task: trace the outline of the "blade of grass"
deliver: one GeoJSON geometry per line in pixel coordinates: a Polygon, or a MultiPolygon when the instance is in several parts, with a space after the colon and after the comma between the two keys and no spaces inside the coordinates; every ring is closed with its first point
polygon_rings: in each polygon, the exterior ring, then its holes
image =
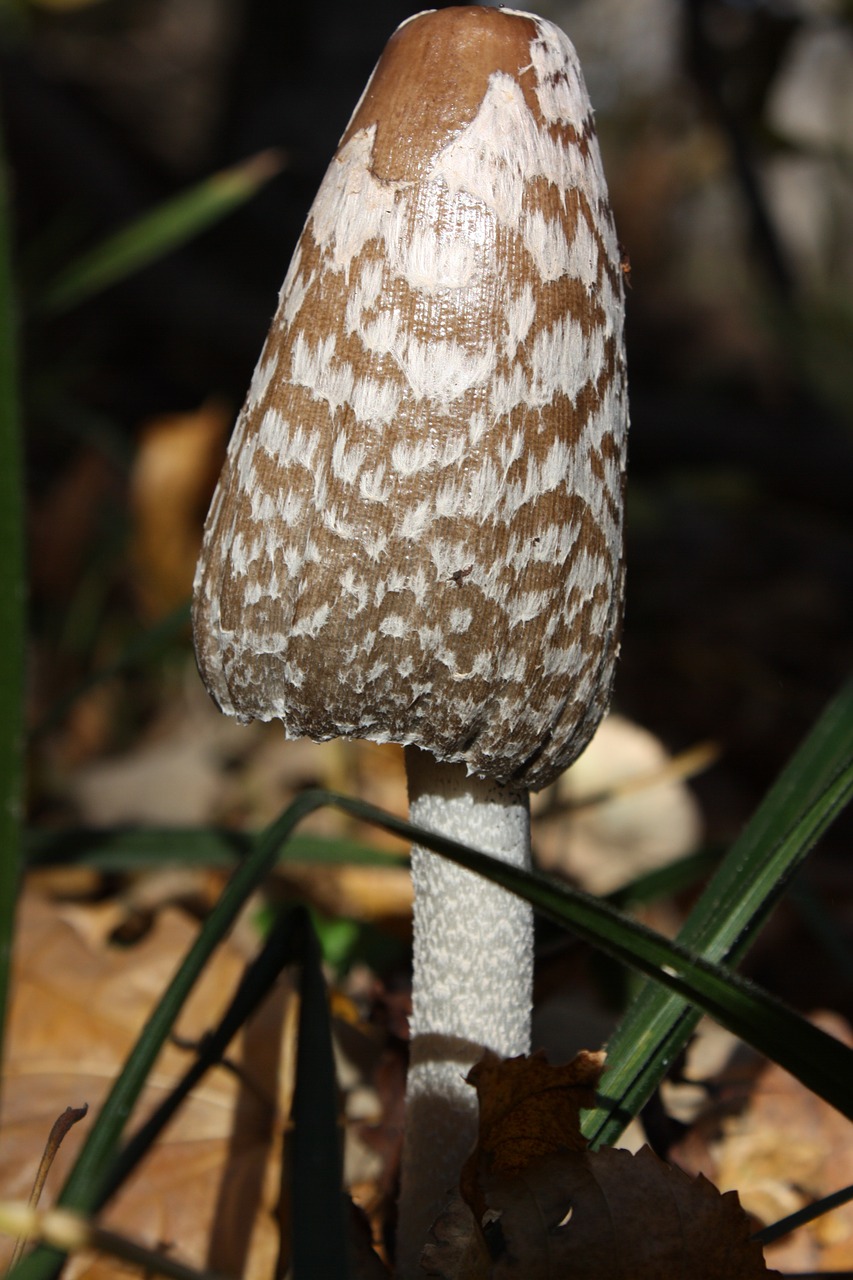
{"type": "Polygon", "coordinates": [[[752,1238],[764,1246],[768,1245],[782,1238],[801,1226],[853,1200],[853,1186],[848,1186],[816,1201],[753,1234],[752,1238]]]}
{"type": "Polygon", "coordinates": [[[282,167],[282,157],[276,151],[265,151],[233,167],[223,170],[140,217],[70,264],[49,286],[40,301],[39,310],[50,315],[66,311],[142,269],[182,245],[250,199],[282,167]]]}
{"type": "MultiPolygon", "coordinates": [[[[687,1002],[693,1003],[757,1049],[774,1060],[845,1115],[853,1119],[853,1052],[761,989],[722,966],[662,937],[604,902],[537,873],[523,871],[449,839],[417,827],[364,802],[329,792],[305,792],[296,805],[307,805],[302,814],[326,803],[400,836],[426,846],[528,900],[542,915],[567,928],[619,961],[651,977],[687,1002]]],[[[795,848],[810,846],[853,795],[853,760],[802,816],[787,838],[795,848]]]]}
{"type": "MultiPolygon", "coordinates": [[[[677,940],[709,959],[735,964],[742,959],[797,869],[844,802],[835,784],[853,762],[853,686],[850,682],[834,699],[780,776],[706,888],[677,940]]],[[[689,1040],[701,1013],[655,985],[642,988],[608,1045],[608,1100],[585,1116],[581,1128],[594,1147],[615,1142],[627,1123],[636,1115],[689,1040]]]]}
{"type": "Polygon", "coordinates": [[[17,319],[12,280],[11,255],[11,224],[4,144],[0,135],[0,673],[0,879],[0,1064],[8,998],[15,909],[22,862],[22,836],[24,712],[23,699],[25,679],[25,585],[23,539],[23,468],[20,429],[17,366],[17,319]]]}
{"type": "Polygon", "coordinates": [[[695,912],[691,913],[680,939],[707,948],[713,959],[727,955],[740,939],[751,937],[778,903],[821,831],[804,843],[790,840],[806,811],[816,804],[831,788],[836,779],[853,764],[853,680],[843,686],[790,761],[723,862],[695,912]]]}
{"type": "Polygon", "coordinates": [[[339,1120],[338,1098],[326,988],[322,972],[320,946],[307,912],[303,918],[301,998],[293,1111],[293,1129],[290,1141],[290,1197],[292,1208],[292,1272],[295,1280],[323,1277],[329,1280],[347,1280],[347,1221],[344,1213],[342,1130],[339,1120]]]}
{"type": "MultiPolygon", "coordinates": [[[[54,829],[30,827],[23,832],[27,868],[78,865],[113,873],[142,870],[168,863],[228,867],[248,855],[255,846],[259,835],[224,828],[92,827],[54,829]]],[[[646,873],[608,895],[606,900],[621,908],[666,897],[690,887],[707,875],[720,861],[719,853],[709,850],[690,855],[671,865],[646,873]]],[[[384,850],[352,839],[294,835],[279,853],[280,863],[305,861],[321,864],[408,865],[408,854],[384,850]]]]}
{"type": "MultiPolygon", "coordinates": [[[[31,828],[25,832],[26,864],[30,869],[59,865],[79,865],[110,872],[138,871],[170,863],[228,868],[251,854],[261,837],[257,834],[214,828],[81,828],[56,831],[31,828]]],[[[279,851],[278,862],[314,862],[319,864],[408,865],[408,855],[379,849],[352,839],[294,835],[279,851]]]]}
{"type": "MultiPolygon", "coordinates": [[[[602,901],[537,873],[520,870],[458,843],[410,825],[360,801],[328,797],[338,807],[409,837],[528,900],[542,915],[567,928],[622,963],[643,972],[687,1002],[694,1004],[759,1051],[767,1055],[849,1118],[853,1120],[853,1051],[753,984],[715,962],[699,956],[678,942],[671,942],[602,901]]],[[[789,838],[802,842],[823,828],[853,796],[853,763],[810,808],[789,838]]],[[[613,1108],[607,1075],[608,1095],[605,1102],[613,1108]]]]}

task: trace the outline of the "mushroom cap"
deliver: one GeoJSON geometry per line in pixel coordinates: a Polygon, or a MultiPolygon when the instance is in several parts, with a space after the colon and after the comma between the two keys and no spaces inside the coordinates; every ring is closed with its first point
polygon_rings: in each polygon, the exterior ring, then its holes
{"type": "Polygon", "coordinates": [[[414,745],[502,783],[537,788],[547,784],[582,750],[606,708],[618,646],[622,593],[622,514],[627,412],[620,257],[588,98],[574,49],[562,31],[541,18],[505,10],[454,8],[420,14],[404,23],[389,41],[326,173],[296,248],[207,519],[194,592],[194,636],[205,685],[223,710],[244,720],[281,718],[289,738],[349,736],[414,745]]]}

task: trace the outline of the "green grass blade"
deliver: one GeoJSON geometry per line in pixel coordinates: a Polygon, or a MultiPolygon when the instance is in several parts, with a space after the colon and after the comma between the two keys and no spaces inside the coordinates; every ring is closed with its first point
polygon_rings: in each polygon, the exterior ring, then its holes
{"type": "MultiPolygon", "coordinates": [[[[666,939],[631,918],[625,917],[605,902],[536,873],[527,872],[373,810],[374,817],[384,828],[402,833],[407,828],[416,840],[528,900],[542,915],[563,926],[622,963],[648,975],[686,1001],[691,1002],[762,1053],[766,1054],[849,1118],[853,1119],[853,1051],[747,980],[709,960],[697,957],[681,944],[666,939]]],[[[853,796],[853,765],[835,783],[837,806],[853,796]]],[[[368,819],[372,807],[338,798],[335,804],[368,819]]],[[[604,1079],[608,1102],[614,1101],[607,1074],[604,1079]]],[[[809,810],[810,821],[818,822],[809,810]]]]}
{"type": "Polygon", "coordinates": [[[39,311],[53,314],[65,311],[125,279],[184,244],[251,198],[281,167],[281,157],[274,151],[265,151],[236,166],[223,170],[137,219],[70,264],[47,288],[39,304],[39,311]]]}
{"type": "Polygon", "coordinates": [[[344,1215],[342,1137],[327,996],[322,970],[319,942],[307,914],[304,918],[304,938],[300,992],[301,996],[291,1142],[292,1268],[293,1280],[312,1280],[315,1276],[330,1280],[347,1280],[347,1223],[344,1215]]]}
{"type": "MultiPolygon", "coordinates": [[[[831,703],[773,787],[707,887],[679,936],[679,942],[710,959],[735,964],[743,957],[806,855],[846,801],[845,779],[853,761],[853,684],[847,684],[831,703]]],[[[613,1143],[633,1116],[637,1114],[689,1040],[701,1013],[654,985],[643,987],[608,1045],[607,1102],[584,1116],[583,1130],[594,1146],[613,1143]]]]}
{"type": "Polygon", "coordinates": [[[828,811],[826,824],[818,825],[812,835],[804,830],[801,841],[794,836],[804,817],[830,791],[835,780],[853,763],[853,682],[848,682],[827,708],[765,798],[726,858],[682,931],[680,940],[701,946],[713,958],[744,953],[760,925],[764,923],[823,830],[836,815],[828,811]]]}
{"type": "Polygon", "coordinates": [[[23,538],[23,472],[19,409],[17,365],[17,319],[12,279],[11,256],[12,235],[4,147],[0,136],[0,674],[0,868],[0,1064],[8,996],[15,911],[22,857],[22,835],[25,656],[25,584],[23,538]]]}
{"type": "MultiPolygon", "coordinates": [[[[230,868],[253,852],[263,835],[215,828],[193,828],[117,827],[113,828],[72,828],[61,830],[34,828],[25,831],[26,864],[28,868],[78,865],[112,873],[142,871],[166,864],[195,865],[230,868]]],[[[349,838],[336,838],[295,834],[279,851],[278,863],[307,862],[337,865],[350,863],[373,866],[408,865],[408,854],[382,850],[349,838]]]]}
{"type": "Polygon", "coordinates": [[[776,1222],[754,1233],[752,1238],[764,1246],[771,1244],[784,1237],[800,1227],[853,1200],[853,1184],[837,1191],[814,1202],[776,1222]]]}
{"type": "MultiPolygon", "coordinates": [[[[759,1051],[766,1054],[845,1115],[853,1120],[853,1051],[762,990],[716,962],[697,956],[681,943],[668,940],[603,901],[537,873],[521,870],[445,837],[429,832],[362,801],[322,791],[307,791],[279,821],[280,825],[299,809],[295,822],[325,803],[432,850],[510,890],[531,903],[542,914],[624,964],[651,977],[685,1001],[696,1005],[759,1051]]],[[[805,813],[788,837],[797,846],[811,843],[853,796],[853,761],[805,813]]]]}

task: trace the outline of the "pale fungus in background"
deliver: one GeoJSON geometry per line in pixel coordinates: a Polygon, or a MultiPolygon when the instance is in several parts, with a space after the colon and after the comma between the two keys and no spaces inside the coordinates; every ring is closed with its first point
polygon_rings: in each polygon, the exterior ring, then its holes
{"type": "MultiPolygon", "coordinates": [[[[585,747],[607,705],[617,651],[622,592],[622,517],[627,409],[623,339],[623,277],[590,105],[574,49],[562,31],[541,18],[508,10],[457,8],[416,15],[392,36],[329,166],[297,246],[208,517],[194,595],[195,644],[204,680],[221,709],[244,720],[280,718],[289,737],[357,737],[405,744],[412,820],[521,866],[530,865],[528,792],[552,781],[585,747]]],[[[397,1274],[415,1276],[425,1236],[475,1139],[476,1097],[463,1078],[485,1046],[506,1057],[529,1051],[533,922],[528,905],[424,850],[414,849],[415,925],[412,1035],[397,1274]]]]}

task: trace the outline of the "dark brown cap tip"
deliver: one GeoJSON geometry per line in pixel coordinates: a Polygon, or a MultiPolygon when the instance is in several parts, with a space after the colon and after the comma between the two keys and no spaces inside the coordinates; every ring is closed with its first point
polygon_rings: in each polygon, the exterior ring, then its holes
{"type": "Polygon", "coordinates": [[[342,140],[342,146],[356,131],[376,125],[377,133],[373,151],[373,171],[382,181],[415,179],[435,153],[474,118],[485,95],[490,76],[501,71],[518,80],[530,67],[530,44],[537,31],[533,17],[484,7],[454,7],[418,14],[401,25],[389,41],[342,140]]]}

